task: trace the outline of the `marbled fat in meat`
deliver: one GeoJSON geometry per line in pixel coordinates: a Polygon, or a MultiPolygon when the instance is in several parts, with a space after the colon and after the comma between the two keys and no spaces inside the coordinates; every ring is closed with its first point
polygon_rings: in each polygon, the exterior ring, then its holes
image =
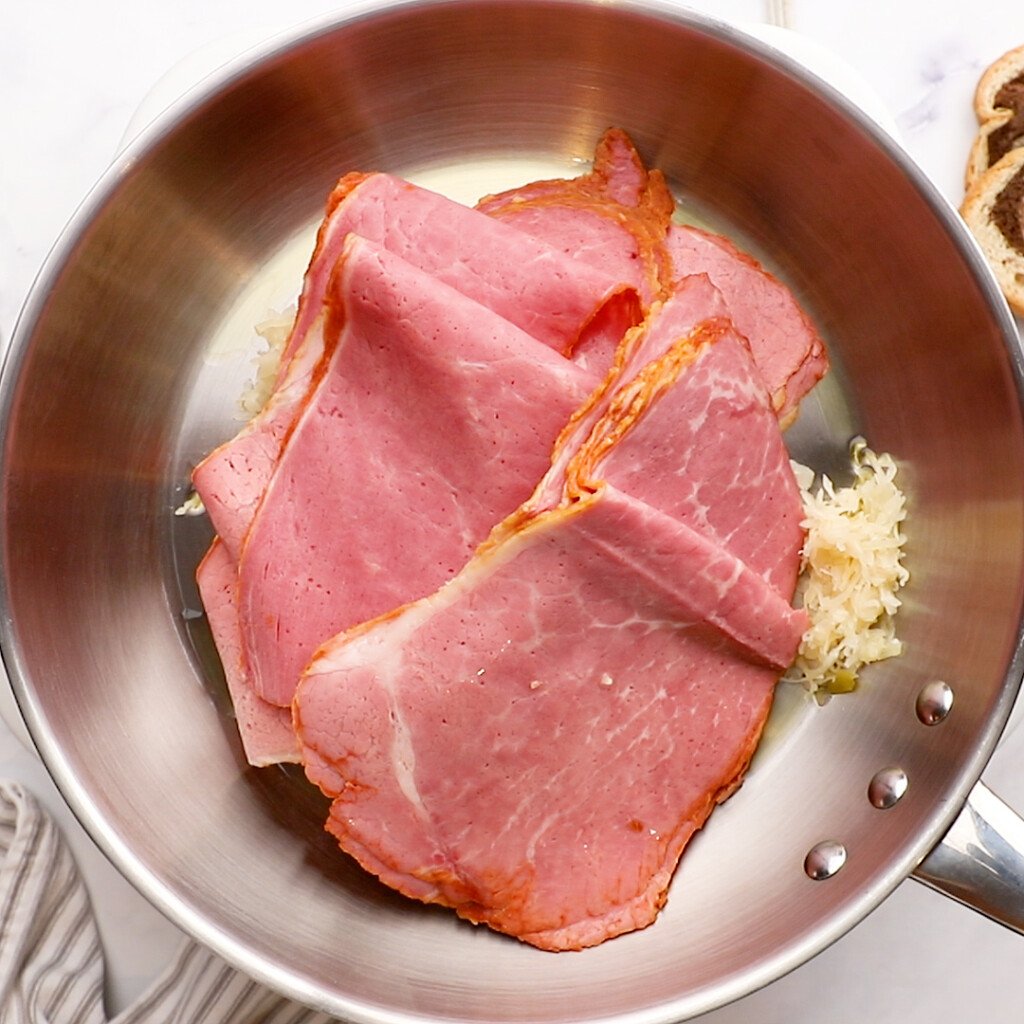
{"type": "MultiPolygon", "coordinates": [[[[689,530],[612,489],[599,498],[540,520],[470,566],[454,585],[320,654],[299,690],[296,717],[310,778],[335,798],[327,826],[345,849],[392,887],[410,896],[451,906],[462,916],[548,949],[580,948],[651,923],[664,900],[668,881],[686,842],[738,780],[757,744],[779,669],[750,658],[709,620],[736,582],[733,562],[689,530]],[[700,580],[702,594],[684,580],[700,580]]],[[[770,605],[758,612],[777,612],[782,599],[755,583],[770,605]]],[[[782,658],[793,645],[777,645],[782,658]]]]}
{"type": "MultiPolygon", "coordinates": [[[[680,513],[658,488],[650,494],[666,511],[606,481],[604,474],[621,476],[625,486],[642,479],[636,450],[616,466],[616,449],[651,426],[662,402],[669,413],[659,425],[685,452],[732,430],[754,446],[778,444],[778,424],[744,341],[719,317],[686,332],[633,338],[636,351],[652,358],[637,373],[625,358],[619,376],[592,404],[598,415],[563,433],[549,473],[531,500],[499,526],[452,582],[426,598],[341,634],[322,647],[305,672],[293,706],[307,774],[333,801],[328,827],[345,849],[388,884],[414,898],[449,905],[460,915],[549,950],[578,949],[653,922],[686,843],[720,801],[738,786],[763,728],[779,673],[794,655],[807,619],[771,581],[790,578],[799,556],[799,538],[767,530],[756,570],[720,541],[721,525],[706,532],[684,496],[680,513]],[[742,413],[730,421],[715,408],[724,393],[741,397],[742,413]],[[695,392],[687,408],[672,402],[678,388],[695,392]],[[674,414],[688,419],[673,432],[674,414]]],[[[706,463],[712,490],[738,500],[745,520],[783,511],[799,516],[796,489],[770,475],[751,481],[752,496],[742,499],[735,470],[725,461],[706,463]]],[[[690,321],[692,293],[655,310],[655,316],[690,321]]]]}
{"type": "Polygon", "coordinates": [[[752,257],[723,236],[688,225],[672,225],[666,243],[677,280],[696,273],[706,274],[723,295],[736,329],[748,339],[755,361],[781,422],[786,425],[795,418],[799,402],[826,373],[828,365],[824,344],[815,326],[796,300],[791,290],[752,257]]]}
{"type": "MultiPolygon", "coordinates": [[[[793,593],[799,568],[798,558],[778,559],[779,551],[798,551],[803,542],[802,505],[785,443],[771,414],[770,398],[759,373],[747,372],[753,361],[749,344],[728,319],[723,319],[714,345],[687,370],[686,387],[668,387],[658,401],[648,404],[632,429],[590,470],[602,479],[674,517],[721,546],[767,580],[779,593],[793,593]]],[[[652,320],[643,348],[654,351],[666,349],[666,339],[691,329],[700,310],[722,314],[727,308],[704,275],[686,278],[683,289],[666,307],[666,314],[652,320]]]]}

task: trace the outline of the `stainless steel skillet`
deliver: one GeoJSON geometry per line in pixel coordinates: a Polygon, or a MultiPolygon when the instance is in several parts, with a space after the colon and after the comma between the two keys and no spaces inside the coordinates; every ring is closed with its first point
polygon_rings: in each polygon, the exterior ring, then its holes
{"type": "MultiPolygon", "coordinates": [[[[159,119],[96,187],[51,256],[25,309],[2,377],[2,648],[19,701],[50,771],[87,828],[131,880],[174,919],[247,971],[299,998],[354,1020],[677,1021],[739,996],[803,961],[854,924],[910,872],[937,881],[977,838],[936,846],[955,820],[957,833],[992,811],[977,781],[1005,723],[1020,677],[1024,547],[1024,425],[1021,414],[1021,356],[1012,324],[977,252],[952,213],[897,147],[826,86],[732,28],[658,4],[460,0],[364,9],[248,55],[159,119]],[[829,340],[835,369],[789,436],[797,457],[835,470],[853,432],[898,455],[911,502],[910,587],[901,626],[908,653],[867,675],[860,693],[818,709],[785,689],[749,780],[687,852],[662,919],[651,929],[579,955],[546,956],[391,896],[337,855],[321,828],[322,802],[292,771],[244,769],[190,575],[208,537],[203,520],[174,517],[191,463],[235,428],[234,401],[248,372],[253,323],[292,297],[311,229],[330,183],[349,167],[381,167],[477,194],[541,173],[570,171],[608,124],[625,126],[694,212],[752,248],[799,291],[829,340]],[[823,842],[843,845],[844,866],[823,879],[839,857],[806,857],[823,842]]],[[[1019,928],[1021,897],[992,899],[973,881],[947,883],[1019,928]]],[[[1002,877],[994,858],[982,877],[1002,877]]]]}

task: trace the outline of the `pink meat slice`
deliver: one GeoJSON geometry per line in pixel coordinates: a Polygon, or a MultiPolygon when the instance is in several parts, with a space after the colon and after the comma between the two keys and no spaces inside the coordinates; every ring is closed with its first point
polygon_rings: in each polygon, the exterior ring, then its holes
{"type": "MultiPolygon", "coordinates": [[[[480,201],[478,208],[556,246],[579,259],[632,282],[647,305],[670,294],[684,277],[705,273],[721,292],[737,330],[748,338],[758,367],[783,426],[794,420],[800,401],[829,369],[822,337],[788,288],[753,258],[722,236],[687,225],[670,223],[675,204],[660,174],[647,170],[628,136],[619,130],[609,130],[597,145],[592,173],[577,178],[533,183],[480,201]]],[[[604,339],[582,339],[576,358],[588,365],[604,366],[612,357],[604,339]]]]}
{"type": "MultiPolygon", "coordinates": [[[[634,298],[622,279],[565,258],[558,249],[429,190],[386,173],[345,175],[332,192],[299,304],[296,335],[299,339],[315,318],[333,265],[349,232],[375,242],[495,312],[545,344],[563,353],[572,349],[581,332],[606,303],[620,301],[629,304],[634,298]]],[[[290,344],[285,351],[286,359],[295,346],[290,344]]]]}
{"type": "Polygon", "coordinates": [[[238,582],[236,565],[224,545],[215,540],[197,569],[196,578],[202,601],[224,672],[228,690],[234,709],[238,730],[247,762],[257,767],[300,760],[298,745],[292,726],[290,710],[270,704],[258,697],[250,683],[243,658],[237,611],[237,594],[238,582]]]}
{"type": "Polygon", "coordinates": [[[429,593],[456,574],[493,526],[527,497],[546,468],[554,439],[597,380],[493,313],[371,242],[350,235],[325,296],[324,335],[331,355],[291,431],[244,544],[238,565],[240,625],[244,654],[256,692],[271,704],[288,705],[301,671],[320,643],[338,631],[429,593]]]}
{"type": "Polygon", "coordinates": [[[770,706],[779,662],[794,650],[800,632],[790,629],[787,644],[772,643],[769,665],[760,652],[738,647],[711,621],[723,604],[785,619],[790,610],[762,581],[681,524],[611,489],[577,513],[554,514],[473,564],[454,584],[423,602],[324,649],[313,662],[296,698],[296,722],[310,779],[335,799],[327,826],[347,852],[391,886],[412,897],[453,907],[459,915],[550,950],[582,948],[651,923],[664,901],[667,884],[685,845],[721,798],[733,790],[751,757],[770,706]]]}
{"type": "Polygon", "coordinates": [[[671,339],[695,330],[701,322],[716,324],[716,342],[689,371],[687,387],[672,387],[647,407],[635,426],[610,449],[594,469],[602,479],[677,519],[730,552],[782,594],[792,595],[799,570],[799,553],[804,537],[802,504],[785,443],[772,416],[772,405],[759,372],[746,372],[753,362],[749,343],[724,315],[728,306],[706,276],[688,277],[678,295],[666,307],[666,314],[654,319],[638,345],[641,353],[665,352],[671,339]],[[781,550],[791,552],[790,558],[779,558],[781,550]]]}
{"type": "MultiPolygon", "coordinates": [[[[477,209],[559,249],[574,260],[602,269],[613,279],[627,281],[637,289],[645,306],[667,293],[671,285],[671,270],[664,244],[675,203],[660,172],[646,169],[629,137],[619,129],[611,129],[598,141],[591,172],[574,178],[539,181],[480,200],[477,209]]],[[[602,351],[599,358],[607,364],[608,351],[602,351]]],[[[595,342],[582,341],[581,349],[595,342]]]]}
{"type": "Polygon", "coordinates": [[[294,325],[286,345],[273,399],[236,437],[216,449],[194,470],[193,481],[217,533],[237,560],[243,538],[271,474],[282,443],[306,397],[322,353],[322,336],[317,327],[329,278],[349,232],[368,238],[498,314],[554,350],[568,354],[581,336],[602,338],[602,347],[614,346],[621,334],[641,317],[636,293],[625,279],[571,259],[553,246],[437,194],[386,174],[349,174],[334,188],[305,279],[294,325]]]}
{"type": "MultiPolygon", "coordinates": [[[[781,593],[792,594],[799,570],[799,557],[779,561],[778,550],[798,551],[803,541],[802,506],[785,444],[771,415],[771,401],[759,372],[745,373],[753,358],[749,343],[733,326],[725,299],[705,274],[683,278],[672,297],[623,342],[617,377],[607,381],[575,416],[570,430],[580,445],[612,402],[630,403],[648,386],[648,377],[658,370],[658,360],[680,338],[702,332],[716,337],[715,349],[691,368],[687,387],[667,387],[657,402],[647,403],[636,424],[610,447],[605,458],[592,468],[601,478],[685,523],[721,545],[761,575],[781,593]],[[762,494],[774,495],[771,506],[764,506],[762,494]]],[[[560,477],[575,454],[572,443],[562,443],[544,483],[530,501],[549,504],[563,485],[560,477]]]]}
{"type": "Polygon", "coordinates": [[[667,245],[677,279],[696,273],[705,273],[723,295],[736,328],[748,338],[757,365],[783,425],[794,419],[800,401],[827,372],[828,362],[824,344],[816,328],[788,288],[751,256],[738,248],[725,237],[688,225],[673,225],[668,234],[667,245]]]}
{"type": "MultiPolygon", "coordinates": [[[[719,318],[700,324],[595,401],[603,410],[584,442],[571,428],[561,436],[574,457],[552,459],[565,484],[556,503],[549,474],[538,490],[548,496],[547,507],[531,501],[500,525],[456,578],[430,596],[339,635],[321,648],[303,676],[293,709],[307,774],[333,801],[327,828],[362,865],[408,896],[450,906],[460,915],[547,950],[579,949],[654,921],[683,848],[715,806],[739,785],[763,729],[778,674],[794,655],[807,619],[765,578],[711,536],[603,479],[624,439],[649,427],[659,407],[681,388],[695,392],[687,424],[678,425],[680,448],[719,440],[725,421],[714,409],[726,389],[746,405],[731,427],[753,446],[778,444],[778,425],[743,340],[719,318]]],[[[768,523],[796,492],[758,479],[746,504],[768,523]]],[[[725,461],[707,465],[723,495],[736,494],[736,470],[725,461]]],[[[791,566],[800,548],[768,530],[774,561],[791,566]]],[[[640,338],[637,352],[662,347],[640,338]]],[[[672,299],[657,315],[672,317],[672,299]]]]}

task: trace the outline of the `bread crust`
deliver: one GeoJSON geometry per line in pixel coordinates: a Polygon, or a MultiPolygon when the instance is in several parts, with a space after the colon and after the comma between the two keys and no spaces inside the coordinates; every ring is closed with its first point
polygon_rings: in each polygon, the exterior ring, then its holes
{"type": "Polygon", "coordinates": [[[1024,44],[1008,51],[990,65],[983,73],[975,90],[974,105],[977,118],[981,124],[1005,111],[1006,108],[996,107],[995,98],[1003,85],[1024,72],[1024,44]]]}
{"type": "MultiPolygon", "coordinates": [[[[978,242],[999,283],[1000,288],[1014,312],[1024,317],[1024,252],[1010,244],[997,222],[996,207],[1000,197],[1019,175],[1024,175],[1024,146],[1012,150],[978,177],[968,190],[961,207],[961,213],[968,227],[978,242]]],[[[1017,197],[1015,215],[1024,221],[1024,198],[1017,197]]]]}
{"type": "Polygon", "coordinates": [[[1002,110],[983,123],[973,141],[969,153],[965,172],[964,185],[965,191],[969,190],[981,175],[990,168],[989,136],[996,130],[1002,127],[1012,119],[1013,115],[1010,111],[1002,110]]]}
{"type": "MultiPolygon", "coordinates": [[[[1022,84],[1021,110],[1017,110],[1010,107],[997,105],[996,99],[1004,86],[1018,78],[1024,79],[1024,44],[1008,51],[986,68],[979,80],[974,93],[974,111],[979,124],[979,130],[971,146],[965,171],[965,190],[970,190],[980,176],[986,172],[994,163],[991,156],[990,137],[1024,114],[1024,84],[1022,84]]],[[[1020,126],[1007,145],[1006,140],[1002,140],[999,148],[1004,148],[1004,153],[1024,145],[1024,126],[1020,126]]]]}

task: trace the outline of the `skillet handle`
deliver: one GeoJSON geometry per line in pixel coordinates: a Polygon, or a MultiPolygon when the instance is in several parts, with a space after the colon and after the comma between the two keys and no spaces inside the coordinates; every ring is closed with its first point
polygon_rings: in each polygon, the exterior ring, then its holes
{"type": "Polygon", "coordinates": [[[945,836],[914,871],[913,877],[1015,931],[1024,933],[1024,820],[979,781],[972,790],[964,808],[945,836]]]}

